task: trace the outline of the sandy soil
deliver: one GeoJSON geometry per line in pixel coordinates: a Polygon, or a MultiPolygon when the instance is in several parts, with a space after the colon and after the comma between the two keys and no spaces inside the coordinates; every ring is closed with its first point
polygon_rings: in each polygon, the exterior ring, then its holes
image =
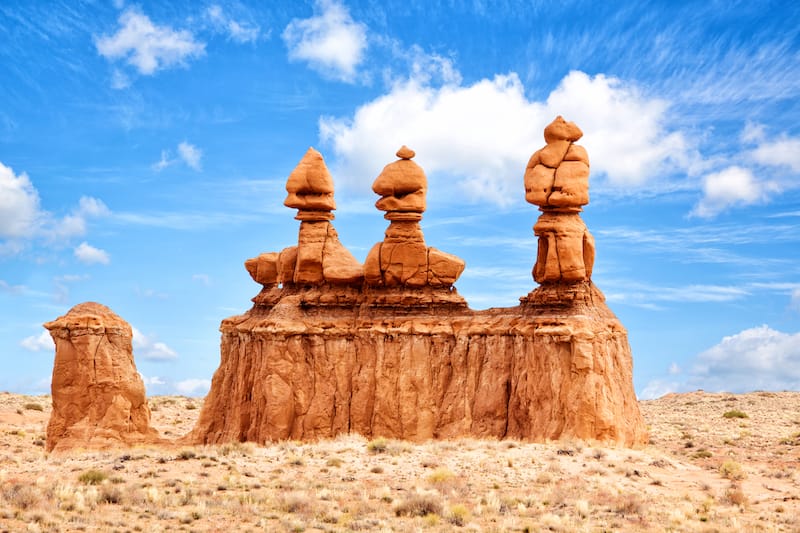
{"type": "MultiPolygon", "coordinates": [[[[383,439],[370,440],[354,435],[316,443],[283,442],[262,447],[249,443],[209,447],[140,448],[59,456],[43,453],[51,398],[0,393],[0,532],[7,531],[402,531],[777,531],[800,532],[800,392],[758,392],[742,395],[693,392],[640,403],[652,437],[649,445],[638,450],[608,448],[576,442],[533,444],[515,441],[454,440],[415,444],[383,439]]],[[[179,397],[151,397],[154,426],[166,437],[182,436],[194,425],[202,400],[179,397]]]]}

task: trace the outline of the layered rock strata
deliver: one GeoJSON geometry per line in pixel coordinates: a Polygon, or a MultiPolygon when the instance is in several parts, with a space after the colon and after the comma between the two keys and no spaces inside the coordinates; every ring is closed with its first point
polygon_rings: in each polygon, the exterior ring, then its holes
{"type": "MultiPolygon", "coordinates": [[[[463,260],[425,245],[419,222],[425,208],[426,178],[405,146],[372,185],[380,198],[376,205],[390,222],[384,240],[371,249],[364,266],[364,281],[336,285],[326,280],[304,285],[260,275],[260,259],[248,261],[248,271],[264,286],[249,312],[222,321],[221,361],[197,424],[187,440],[197,443],[326,438],[348,432],[414,440],[468,436],[546,441],[569,437],[632,446],[646,442],[646,433],[632,386],[632,360],[625,330],[606,305],[602,293],[590,282],[591,264],[585,251],[571,263],[568,256],[577,252],[575,235],[586,233],[574,206],[557,206],[560,210],[556,219],[539,239],[552,235],[554,252],[544,254],[545,283],[514,307],[471,311],[452,285],[463,269],[463,260]]],[[[558,123],[554,136],[576,137],[574,132],[558,123]]],[[[567,142],[559,161],[575,151],[571,140],[567,142]]],[[[579,190],[569,177],[560,189],[579,190]]],[[[547,162],[561,168],[557,161],[547,156],[547,162]]],[[[280,270],[282,252],[274,262],[280,270]]]]}
{"type": "Polygon", "coordinates": [[[45,324],[55,343],[55,358],[51,384],[52,400],[52,413],[47,427],[46,450],[59,452],[75,449],[103,449],[160,442],[157,431],[150,426],[150,411],[146,400],[144,384],[136,369],[132,352],[132,327],[107,307],[91,301],[74,306],[66,315],[45,324]]]}

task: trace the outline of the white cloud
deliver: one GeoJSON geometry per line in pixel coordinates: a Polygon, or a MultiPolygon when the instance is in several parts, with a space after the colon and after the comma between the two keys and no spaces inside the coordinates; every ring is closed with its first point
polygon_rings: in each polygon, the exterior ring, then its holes
{"type": "Polygon", "coordinates": [[[39,204],[39,195],[26,173],[22,173],[18,176],[14,174],[13,170],[0,162],[0,237],[11,238],[29,238],[38,230],[41,223],[41,214],[39,204]]]}
{"type": "Polygon", "coordinates": [[[4,243],[0,240],[0,255],[14,255],[22,250],[26,241],[41,238],[52,243],[59,243],[74,237],[84,235],[87,230],[88,219],[107,216],[111,213],[108,207],[100,200],[90,197],[81,197],[78,206],[74,208],[66,215],[60,218],[41,208],[39,194],[27,174],[23,173],[17,176],[11,168],[0,163],[0,239],[7,239],[4,243]]]}
{"type": "Polygon", "coordinates": [[[585,133],[581,143],[589,150],[593,175],[604,173],[612,186],[642,186],[655,177],[658,169],[666,165],[687,165],[690,157],[681,134],[666,132],[666,106],[665,102],[645,98],[619,80],[599,75],[594,77],[575,71],[566,76],[545,102],[530,101],[518,76],[514,73],[481,80],[469,86],[461,85],[456,75],[448,74],[440,88],[428,84],[429,69],[422,68],[408,79],[394,83],[388,93],[359,107],[352,118],[322,117],[319,127],[322,141],[331,145],[337,157],[337,175],[356,183],[362,189],[372,182],[382,167],[393,160],[394,152],[404,143],[418,152],[416,160],[431,177],[437,173],[450,174],[471,197],[504,205],[522,199],[522,178],[527,160],[533,152],[543,146],[543,128],[559,114],[579,125],[585,133]]]}
{"type": "Polygon", "coordinates": [[[659,398],[669,393],[676,392],[682,388],[680,382],[667,380],[655,379],[657,380],[651,380],[642,390],[638,397],[642,400],[649,400],[659,398]]]}
{"type": "Polygon", "coordinates": [[[128,88],[131,84],[131,80],[125,73],[118,69],[113,69],[111,77],[111,87],[114,89],[120,90],[128,88]]]}
{"type": "Polygon", "coordinates": [[[24,338],[19,345],[27,350],[37,352],[39,351],[54,350],[54,343],[49,331],[44,331],[37,335],[31,336],[24,338]]]}
{"type": "Polygon", "coordinates": [[[684,381],[656,379],[651,381],[642,391],[641,398],[646,399],[654,398],[669,392],[674,392],[699,389],[715,392],[744,392],[756,390],[800,390],[800,333],[784,333],[763,325],[744,330],[736,334],[724,337],[720,342],[697,356],[684,381]]]}
{"type": "Polygon", "coordinates": [[[670,366],[668,371],[670,375],[676,375],[681,373],[681,369],[679,365],[677,363],[673,362],[670,366]]]}
{"type": "Polygon", "coordinates": [[[201,170],[201,166],[202,150],[191,144],[185,141],[178,144],[178,152],[180,157],[187,165],[195,170],[201,170]]]}
{"type": "Polygon", "coordinates": [[[146,335],[136,328],[132,326],[133,337],[132,341],[134,352],[134,356],[140,356],[145,359],[157,361],[169,360],[177,358],[177,353],[166,344],[146,335]]]}
{"type": "Polygon", "coordinates": [[[712,217],[733,206],[751,205],[765,202],[768,198],[770,193],[777,191],[779,187],[776,183],[769,181],[759,181],[750,169],[734,165],[720,171],[706,175],[703,180],[703,197],[693,210],[691,214],[706,218],[712,217]]]}
{"type": "Polygon", "coordinates": [[[177,147],[177,157],[173,158],[171,150],[162,150],[160,160],[155,163],[151,166],[157,173],[172,165],[181,161],[191,168],[198,171],[202,170],[201,161],[203,153],[201,149],[186,141],[181,141],[177,147]]]}
{"type": "Polygon", "coordinates": [[[289,52],[289,59],[307,61],[311,67],[324,74],[343,81],[350,82],[354,80],[357,67],[362,60],[364,51],[367,47],[366,28],[363,24],[354,21],[346,7],[334,0],[316,0],[315,5],[315,16],[305,19],[293,19],[287,26],[282,35],[289,52]]]}
{"type": "Polygon", "coordinates": [[[216,4],[208,7],[204,13],[204,17],[208,20],[215,31],[219,33],[226,33],[229,39],[239,43],[255,42],[259,38],[260,29],[257,25],[235,20],[227,15],[220,6],[216,4]]]}
{"type": "Polygon", "coordinates": [[[92,246],[84,241],[74,249],[74,256],[80,261],[87,264],[93,264],[97,263],[106,265],[110,263],[110,258],[108,253],[101,249],[92,246]]]}
{"type": "Polygon", "coordinates": [[[180,394],[187,395],[205,395],[211,387],[211,381],[207,379],[187,379],[175,383],[175,388],[180,394]]]}
{"type": "Polygon", "coordinates": [[[142,378],[143,382],[146,386],[155,385],[164,385],[167,383],[160,378],[161,377],[155,376],[148,377],[140,374],[142,378]]]}
{"type": "Polygon", "coordinates": [[[774,330],[765,325],[741,331],[734,335],[724,337],[720,343],[698,355],[696,364],[692,370],[694,377],[704,383],[707,390],[724,390],[736,392],[750,390],[798,390],[800,386],[800,333],[789,334],[774,330]]]}
{"type": "Polygon", "coordinates": [[[149,18],[136,8],[128,8],[118,17],[119,27],[116,33],[96,38],[95,45],[100,54],[110,60],[124,59],[142,74],[152,76],[157,70],[179,65],[184,65],[187,59],[200,56],[204,53],[205,44],[195,40],[194,35],[187,30],[176,30],[168,26],[156,26],[149,18]]]}
{"type": "Polygon", "coordinates": [[[762,143],[753,151],[752,155],[755,161],[763,165],[772,166],[781,166],[790,168],[794,173],[800,173],[800,138],[792,138],[784,135],[776,139],[764,139],[762,143]]]}

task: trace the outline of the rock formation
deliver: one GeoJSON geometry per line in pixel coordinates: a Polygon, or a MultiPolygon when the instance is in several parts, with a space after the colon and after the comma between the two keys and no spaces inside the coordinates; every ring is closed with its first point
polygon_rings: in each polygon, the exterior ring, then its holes
{"type": "Polygon", "coordinates": [[[537,259],[533,271],[533,277],[538,283],[586,281],[591,278],[595,252],[594,240],[579,215],[582,206],[589,202],[588,186],[589,172],[588,154],[584,148],[573,143],[582,137],[582,132],[574,123],[566,121],[559,115],[544,131],[546,146],[534,153],[528,163],[524,178],[527,201],[538,206],[543,213],[533,228],[539,238],[537,259]]]}
{"type": "Polygon", "coordinates": [[[55,358],[51,386],[53,407],[47,429],[46,450],[59,452],[74,449],[102,449],[159,442],[157,431],[150,427],[150,411],[146,400],[144,384],[136,369],[132,353],[132,327],[107,307],[91,301],[74,306],[66,315],[44,325],[50,332],[55,344],[55,358]]]}
{"type": "Polygon", "coordinates": [[[426,206],[427,179],[422,168],[411,160],[416,153],[403,145],[396,154],[400,159],[386,166],[373,183],[372,190],[381,197],[376,203],[377,208],[386,212],[384,218],[390,221],[384,241],[375,245],[368,254],[364,265],[365,280],[368,285],[378,287],[450,287],[462,273],[465,265],[463,260],[453,255],[426,246],[419,223],[426,206]]]}
{"type": "MultiPolygon", "coordinates": [[[[354,276],[338,284],[326,278],[324,273],[297,284],[297,261],[281,254],[265,254],[247,262],[248,271],[263,287],[249,312],[222,321],[221,361],[199,419],[187,440],[196,443],[325,438],[348,432],[415,440],[464,436],[526,439],[540,441],[570,437],[631,446],[646,442],[645,427],[632,386],[632,360],[625,331],[590,280],[593,251],[583,250],[592,241],[577,213],[588,200],[588,158],[583,150],[571,143],[581,135],[575,126],[558,119],[546,132],[547,147],[532,158],[533,166],[551,169],[552,181],[543,185],[526,175],[526,196],[539,202],[551,222],[540,222],[539,241],[550,239],[543,255],[541,284],[514,307],[473,312],[452,286],[464,268],[461,259],[426,246],[419,224],[425,205],[427,181],[421,168],[411,160],[415,153],[404,146],[376,179],[372,189],[381,197],[376,204],[390,222],[383,241],[374,246],[365,260],[363,281],[354,276]],[[586,173],[573,168],[558,172],[568,161],[585,165],[586,173]]],[[[327,187],[314,189],[312,194],[330,194],[327,187]]],[[[326,206],[333,206],[333,197],[325,197],[326,206]]]]}

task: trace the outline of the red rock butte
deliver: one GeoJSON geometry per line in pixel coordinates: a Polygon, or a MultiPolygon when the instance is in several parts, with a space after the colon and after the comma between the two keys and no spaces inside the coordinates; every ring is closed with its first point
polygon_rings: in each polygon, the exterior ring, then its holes
{"type": "Polygon", "coordinates": [[[373,189],[389,223],[383,241],[374,245],[362,266],[339,241],[332,224],[333,186],[321,155],[311,148],[288,178],[286,206],[299,209],[298,245],[246,260],[246,269],[262,288],[249,312],[222,320],[221,360],[199,419],[186,441],[200,444],[239,441],[265,442],[286,439],[318,439],[348,433],[414,440],[467,436],[542,441],[571,438],[629,446],[644,444],[648,438],[632,384],[632,358],[625,328],[606,305],[603,294],[591,281],[595,245],[579,214],[588,201],[589,160],[585,149],[573,143],[583,135],[578,127],[559,117],[545,129],[545,146],[531,157],[524,175],[526,199],[539,206],[542,213],[534,228],[540,245],[532,274],[540,285],[513,307],[472,311],[453,285],[465,268],[462,259],[426,245],[419,223],[426,206],[427,180],[412,151],[403,146],[374,182],[373,189]]]}

